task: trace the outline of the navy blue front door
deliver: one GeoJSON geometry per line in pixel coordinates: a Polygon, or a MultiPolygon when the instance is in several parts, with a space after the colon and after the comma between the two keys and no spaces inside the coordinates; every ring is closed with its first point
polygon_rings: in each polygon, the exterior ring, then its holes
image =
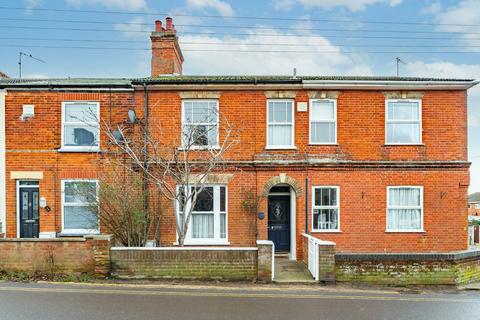
{"type": "Polygon", "coordinates": [[[276,196],[271,194],[268,199],[268,239],[274,242],[276,251],[290,251],[290,196],[286,196],[280,195],[276,196]]]}
{"type": "Polygon", "coordinates": [[[20,216],[19,214],[20,222],[20,238],[39,238],[39,188],[32,188],[22,187],[19,189],[20,203],[19,201],[20,216]]]}

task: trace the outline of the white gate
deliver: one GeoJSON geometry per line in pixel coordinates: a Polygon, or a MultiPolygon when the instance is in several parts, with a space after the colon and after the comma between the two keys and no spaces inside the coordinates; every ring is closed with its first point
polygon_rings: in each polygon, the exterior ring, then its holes
{"type": "Polygon", "coordinates": [[[308,237],[308,268],[314,279],[318,281],[319,279],[319,240],[313,237],[309,236],[308,237]]]}

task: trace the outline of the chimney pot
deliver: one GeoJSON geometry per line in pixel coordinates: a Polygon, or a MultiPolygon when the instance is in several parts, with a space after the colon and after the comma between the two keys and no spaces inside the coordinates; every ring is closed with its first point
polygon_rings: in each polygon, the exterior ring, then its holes
{"type": "Polygon", "coordinates": [[[155,32],[162,32],[162,21],[158,20],[156,20],[155,23],[155,32]]]}
{"type": "Polygon", "coordinates": [[[157,20],[155,23],[155,32],[152,32],[150,38],[152,42],[151,77],[157,77],[160,75],[171,75],[182,74],[182,66],[184,59],[178,42],[178,38],[176,35],[175,27],[173,24],[173,20],[171,17],[167,17],[165,27],[162,27],[162,22],[157,20]]]}
{"type": "Polygon", "coordinates": [[[166,20],[166,30],[173,30],[172,25],[173,27],[173,19],[171,17],[167,17],[166,20]]]}

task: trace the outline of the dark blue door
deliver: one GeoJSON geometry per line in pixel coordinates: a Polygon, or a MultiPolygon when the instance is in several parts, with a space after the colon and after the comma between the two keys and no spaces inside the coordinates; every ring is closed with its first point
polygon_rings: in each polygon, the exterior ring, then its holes
{"type": "Polygon", "coordinates": [[[285,196],[281,195],[277,196],[273,195],[270,195],[268,201],[268,239],[274,242],[276,251],[290,251],[290,196],[285,196]]]}
{"type": "Polygon", "coordinates": [[[39,234],[39,192],[38,188],[20,188],[19,197],[20,195],[20,201],[19,205],[20,209],[20,238],[38,238],[39,234]]]}

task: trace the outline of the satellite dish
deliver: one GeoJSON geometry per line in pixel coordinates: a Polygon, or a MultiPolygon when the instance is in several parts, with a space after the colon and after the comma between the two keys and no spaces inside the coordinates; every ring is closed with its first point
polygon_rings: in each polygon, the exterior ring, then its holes
{"type": "Polygon", "coordinates": [[[130,109],[129,111],[128,109],[128,117],[131,124],[134,124],[135,123],[137,118],[136,117],[136,112],[134,110],[130,109]]]}
{"type": "Polygon", "coordinates": [[[118,129],[113,132],[113,136],[116,142],[124,141],[123,140],[123,136],[122,132],[118,129]]]}

